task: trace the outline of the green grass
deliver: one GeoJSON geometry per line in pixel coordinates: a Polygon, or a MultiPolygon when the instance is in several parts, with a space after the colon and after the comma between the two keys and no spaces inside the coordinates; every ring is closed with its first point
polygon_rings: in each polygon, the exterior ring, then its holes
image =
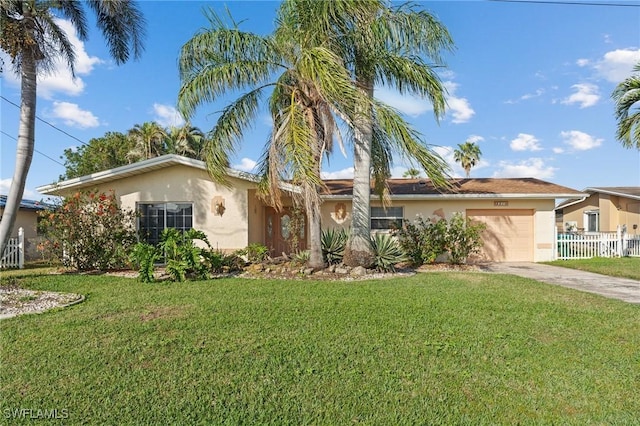
{"type": "Polygon", "coordinates": [[[7,419],[16,409],[57,410],[58,415],[68,415],[65,424],[373,424],[639,424],[640,402],[640,307],[512,276],[481,273],[427,273],[408,278],[355,282],[280,281],[232,279],[170,284],[141,284],[134,280],[102,276],[50,276],[25,278],[23,284],[34,289],[83,293],[87,301],[70,308],[0,321],[0,411],[7,419]]]}
{"type": "Polygon", "coordinates": [[[640,257],[607,258],[597,257],[596,258],[586,259],[564,260],[559,260],[547,263],[551,265],[564,267],[587,271],[611,276],[635,279],[640,281],[640,257]]]}

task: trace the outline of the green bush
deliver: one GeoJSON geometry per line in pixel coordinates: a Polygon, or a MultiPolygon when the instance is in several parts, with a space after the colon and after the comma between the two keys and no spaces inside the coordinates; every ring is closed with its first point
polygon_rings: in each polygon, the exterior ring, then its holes
{"type": "Polygon", "coordinates": [[[438,217],[434,219],[425,219],[419,215],[413,223],[407,221],[402,228],[394,230],[393,234],[397,239],[399,245],[407,255],[413,264],[418,265],[435,262],[437,258],[447,252],[447,221],[438,217]]]}
{"type": "Polygon", "coordinates": [[[265,246],[261,244],[255,243],[251,243],[245,248],[237,252],[238,255],[246,257],[249,263],[260,263],[264,261],[268,258],[269,254],[269,249],[265,246]]]}
{"type": "Polygon", "coordinates": [[[439,218],[432,220],[427,220],[420,216],[412,223],[407,221],[402,228],[393,231],[393,235],[397,238],[399,245],[414,264],[419,265],[435,262],[439,256],[447,254],[449,262],[456,264],[465,263],[470,255],[479,252],[482,245],[481,234],[485,228],[484,224],[471,222],[460,213],[455,213],[449,221],[439,218]]]}
{"type": "Polygon", "coordinates": [[[394,237],[388,234],[376,234],[371,237],[371,245],[374,257],[374,265],[378,271],[395,271],[395,265],[408,259],[394,237]]]}
{"type": "Polygon", "coordinates": [[[331,265],[340,263],[343,259],[347,241],[348,239],[348,233],[343,229],[334,229],[333,228],[322,232],[321,242],[323,257],[326,262],[331,265]]]}
{"type": "Polygon", "coordinates": [[[87,192],[78,192],[66,198],[56,209],[40,212],[38,226],[44,237],[44,241],[38,245],[38,249],[47,257],[60,262],[65,266],[79,270],[104,270],[129,267],[129,253],[138,240],[135,228],[135,220],[136,214],[132,211],[121,209],[118,205],[117,198],[112,190],[109,194],[93,191],[87,192]]]}
{"type": "Polygon", "coordinates": [[[460,213],[455,213],[449,221],[447,231],[447,245],[450,263],[459,264],[465,263],[470,255],[479,252],[482,245],[481,234],[487,225],[466,218],[460,213]]]}
{"type": "Polygon", "coordinates": [[[153,246],[145,242],[138,242],[133,248],[130,257],[131,261],[136,268],[138,268],[139,274],[138,279],[143,282],[149,283],[154,281],[154,272],[155,264],[159,258],[158,250],[153,246]]]}

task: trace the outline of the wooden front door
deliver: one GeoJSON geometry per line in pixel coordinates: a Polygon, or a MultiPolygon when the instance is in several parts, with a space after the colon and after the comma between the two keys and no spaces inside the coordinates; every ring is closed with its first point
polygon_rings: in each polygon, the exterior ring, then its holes
{"type": "Polygon", "coordinates": [[[304,215],[299,215],[297,220],[291,209],[284,209],[279,212],[270,207],[265,207],[265,245],[269,248],[271,256],[281,256],[283,252],[288,254],[292,252],[306,250],[306,221],[304,215]]]}

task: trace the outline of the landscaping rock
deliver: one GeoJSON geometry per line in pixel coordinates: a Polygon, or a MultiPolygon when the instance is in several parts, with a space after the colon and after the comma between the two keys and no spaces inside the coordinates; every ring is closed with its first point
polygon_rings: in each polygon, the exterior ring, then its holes
{"type": "Polygon", "coordinates": [[[367,274],[367,269],[361,266],[357,266],[352,269],[350,274],[353,276],[363,276],[367,274]]]}

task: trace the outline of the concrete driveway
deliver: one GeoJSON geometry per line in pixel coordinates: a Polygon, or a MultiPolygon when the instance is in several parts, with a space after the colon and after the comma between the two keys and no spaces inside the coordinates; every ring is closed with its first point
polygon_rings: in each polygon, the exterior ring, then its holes
{"type": "Polygon", "coordinates": [[[510,274],[533,279],[547,283],[558,285],[582,291],[598,294],[608,298],[618,299],[631,303],[640,304],[640,281],[631,279],[614,277],[588,272],[555,266],[536,263],[516,262],[496,263],[488,265],[487,270],[490,272],[510,274]]]}

